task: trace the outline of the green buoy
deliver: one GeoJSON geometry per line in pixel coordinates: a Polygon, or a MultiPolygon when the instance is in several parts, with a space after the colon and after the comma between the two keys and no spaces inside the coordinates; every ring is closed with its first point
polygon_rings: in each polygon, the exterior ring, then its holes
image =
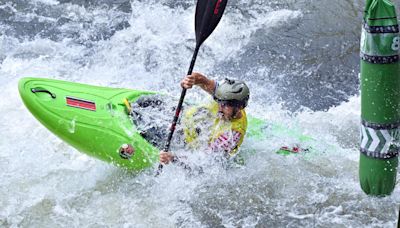
{"type": "Polygon", "coordinates": [[[391,0],[367,0],[364,15],[364,22],[362,28],[361,43],[360,47],[361,67],[361,113],[362,117],[361,132],[359,176],[361,187],[366,194],[376,196],[383,196],[391,194],[395,186],[398,162],[400,117],[400,101],[399,48],[400,44],[399,31],[395,7],[391,0]]]}

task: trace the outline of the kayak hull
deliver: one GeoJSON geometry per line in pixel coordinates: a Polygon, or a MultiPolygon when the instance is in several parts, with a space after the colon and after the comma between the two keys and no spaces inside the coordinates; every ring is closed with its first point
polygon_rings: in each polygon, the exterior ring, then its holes
{"type": "Polygon", "coordinates": [[[153,92],[135,90],[101,87],[57,80],[36,78],[22,78],[19,83],[19,93],[25,105],[34,116],[48,129],[63,140],[74,147],[78,150],[91,156],[127,169],[140,170],[150,166],[158,160],[158,149],[153,146],[144,139],[135,128],[126,112],[126,108],[123,102],[125,98],[130,101],[134,101],[144,94],[153,94],[153,92]],[[119,150],[123,144],[131,144],[134,149],[133,157],[127,158],[125,156],[121,156],[119,150]]]}

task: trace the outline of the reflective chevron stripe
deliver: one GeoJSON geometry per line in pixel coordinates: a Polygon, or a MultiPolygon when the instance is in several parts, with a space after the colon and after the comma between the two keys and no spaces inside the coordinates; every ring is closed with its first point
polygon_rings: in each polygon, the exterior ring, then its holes
{"type": "Polygon", "coordinates": [[[361,135],[360,151],[370,157],[379,158],[385,159],[394,157],[398,155],[400,147],[399,148],[400,143],[399,132],[400,129],[397,125],[395,129],[392,125],[387,125],[388,129],[383,129],[384,125],[373,125],[363,122],[360,129],[361,135]]]}
{"type": "Polygon", "coordinates": [[[368,138],[369,138],[367,135],[367,133],[365,127],[362,126],[361,129],[361,148],[365,148],[368,142],[368,138]]]}
{"type": "Polygon", "coordinates": [[[381,132],[378,130],[379,131],[375,131],[375,130],[371,128],[367,128],[367,129],[370,134],[372,141],[371,139],[371,143],[368,148],[369,151],[375,151],[376,153],[376,150],[379,144],[383,143],[387,143],[384,141],[380,141],[380,136],[379,138],[377,133],[381,132]]]}
{"type": "MultiPolygon", "coordinates": [[[[385,130],[381,132],[383,133],[382,134],[384,138],[384,139],[386,142],[390,142],[392,141],[392,137],[389,132],[390,131],[385,130]]],[[[390,143],[385,143],[382,149],[380,150],[385,151],[389,151],[390,145],[390,143]]]]}

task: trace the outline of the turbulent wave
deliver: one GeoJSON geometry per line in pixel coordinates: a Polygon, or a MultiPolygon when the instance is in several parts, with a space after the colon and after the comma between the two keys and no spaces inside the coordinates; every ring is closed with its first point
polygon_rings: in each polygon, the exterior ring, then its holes
{"type": "MultiPolygon", "coordinates": [[[[289,136],[261,141],[245,140],[242,149],[247,156],[245,165],[227,170],[210,160],[201,152],[188,155],[191,160],[205,167],[203,175],[188,175],[179,167],[167,166],[160,177],[154,178],[152,169],[139,174],[127,173],[115,167],[82,155],[54,136],[38,123],[26,109],[19,98],[17,87],[18,80],[25,76],[54,78],[99,85],[161,91],[176,97],[180,92],[179,82],[186,72],[194,47],[193,17],[195,8],[195,1],[79,0],[56,0],[12,1],[2,0],[0,5],[0,87],[2,94],[0,105],[0,226],[8,227],[101,226],[165,227],[366,227],[392,227],[396,224],[398,205],[400,201],[398,189],[389,198],[368,198],[361,190],[358,183],[358,151],[360,112],[358,89],[358,47],[363,1],[308,1],[255,1],[234,0],[230,1],[220,25],[201,48],[195,69],[219,80],[228,76],[246,80],[251,88],[250,114],[310,136],[320,143],[313,145],[319,153],[313,156],[281,156],[274,153],[277,148],[293,141],[289,136]]],[[[188,91],[187,99],[200,103],[206,95],[197,89],[188,91]]]]}

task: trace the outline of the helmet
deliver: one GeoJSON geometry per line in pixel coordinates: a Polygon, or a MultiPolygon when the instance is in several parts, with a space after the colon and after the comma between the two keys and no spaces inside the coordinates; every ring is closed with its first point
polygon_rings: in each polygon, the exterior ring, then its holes
{"type": "Polygon", "coordinates": [[[227,78],[226,78],[224,82],[222,84],[218,85],[215,91],[214,96],[214,100],[218,102],[224,102],[229,105],[237,107],[242,107],[242,108],[246,107],[249,99],[249,89],[247,85],[242,81],[238,80],[231,80],[227,78]]]}

